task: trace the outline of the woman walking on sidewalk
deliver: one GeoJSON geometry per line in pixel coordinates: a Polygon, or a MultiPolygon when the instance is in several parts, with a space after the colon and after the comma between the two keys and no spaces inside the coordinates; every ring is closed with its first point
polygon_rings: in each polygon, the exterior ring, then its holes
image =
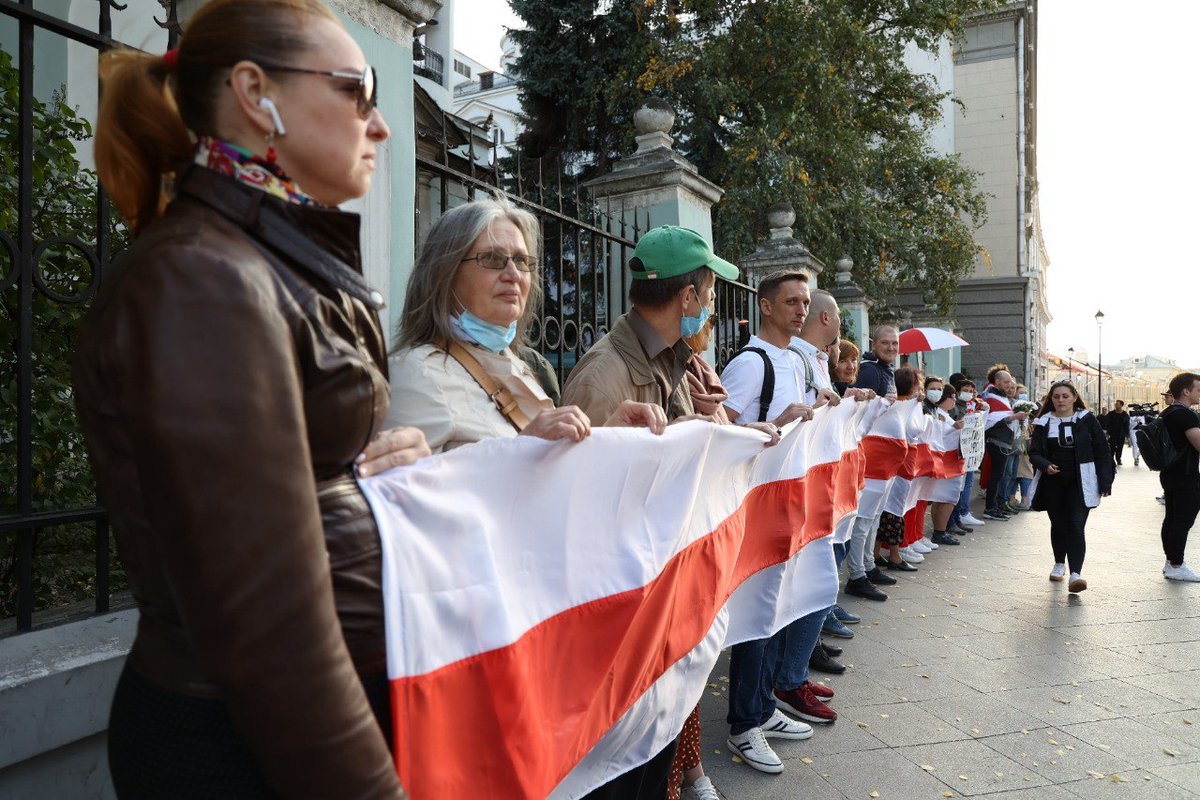
{"type": "Polygon", "coordinates": [[[1086,547],[1085,528],[1090,510],[1098,506],[1101,498],[1110,494],[1115,471],[1112,454],[1104,432],[1097,419],[1087,410],[1074,385],[1064,381],[1053,385],[1035,420],[1030,445],[1030,460],[1040,473],[1034,483],[1031,509],[1048,512],[1051,523],[1051,540],[1056,562],[1050,574],[1050,581],[1061,582],[1070,564],[1069,592],[1075,593],[1087,589],[1087,582],[1081,576],[1086,547]]]}

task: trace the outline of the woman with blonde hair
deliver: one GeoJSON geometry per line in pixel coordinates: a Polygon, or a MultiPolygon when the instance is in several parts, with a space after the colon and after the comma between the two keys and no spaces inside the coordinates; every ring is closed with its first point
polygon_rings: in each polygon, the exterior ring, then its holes
{"type": "Polygon", "coordinates": [[[380,432],[388,397],[384,342],[377,315],[382,299],[364,280],[359,265],[359,218],[336,208],[370,188],[376,150],[390,133],[376,108],[375,73],[335,15],[318,0],[212,0],[191,17],[177,49],[161,56],[114,49],[100,56],[103,90],[96,131],[96,162],[101,182],[136,236],[81,326],[74,375],[77,408],[97,482],[140,613],[138,631],[115,693],[107,735],[112,781],[119,798],[404,797],[390,754],[379,532],[354,478],[413,461],[430,452],[417,431],[380,432]]]}

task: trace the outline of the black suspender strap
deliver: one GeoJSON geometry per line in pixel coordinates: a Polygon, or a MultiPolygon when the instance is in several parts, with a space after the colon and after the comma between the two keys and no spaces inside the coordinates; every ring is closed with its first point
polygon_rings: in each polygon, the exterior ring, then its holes
{"type": "Polygon", "coordinates": [[[766,351],[761,348],[747,346],[736,352],[735,357],[744,353],[757,353],[761,358],[764,365],[764,377],[760,397],[760,405],[759,422],[766,422],[770,406],[773,399],[775,388],[775,374],[773,365],[766,351]]]}

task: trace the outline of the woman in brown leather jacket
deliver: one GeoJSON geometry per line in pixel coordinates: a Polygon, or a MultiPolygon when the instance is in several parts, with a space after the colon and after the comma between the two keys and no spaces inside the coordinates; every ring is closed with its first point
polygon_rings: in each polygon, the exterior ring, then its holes
{"type": "Polygon", "coordinates": [[[160,57],[125,51],[102,56],[103,98],[95,138],[100,179],[138,238],[107,281],[80,334],[75,370],[76,401],[94,471],[140,611],[138,633],[114,699],[108,735],[112,776],[120,798],[403,797],[385,739],[388,728],[378,532],[353,476],[416,460],[429,452],[419,431],[380,432],[389,400],[384,341],[376,314],[382,299],[360,275],[358,218],[335,208],[369,189],[376,148],[390,133],[375,107],[374,73],[347,32],[319,0],[214,0],[189,21],[179,49],[160,57]],[[160,187],[173,182],[170,204],[160,187]]]}

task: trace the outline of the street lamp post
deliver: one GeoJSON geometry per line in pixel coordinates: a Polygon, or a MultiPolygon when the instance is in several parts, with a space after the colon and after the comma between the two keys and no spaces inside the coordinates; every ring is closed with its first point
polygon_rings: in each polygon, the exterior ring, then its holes
{"type": "Polygon", "coordinates": [[[1073,347],[1069,347],[1068,350],[1069,357],[1068,362],[1068,381],[1073,383],[1073,362],[1075,349],[1073,347]]]}
{"type": "Polygon", "coordinates": [[[1103,385],[1102,370],[1102,326],[1105,316],[1103,312],[1098,310],[1095,315],[1095,319],[1098,330],[1098,356],[1097,379],[1098,383],[1097,396],[1097,407],[1102,409],[1102,389],[1103,385]]]}

